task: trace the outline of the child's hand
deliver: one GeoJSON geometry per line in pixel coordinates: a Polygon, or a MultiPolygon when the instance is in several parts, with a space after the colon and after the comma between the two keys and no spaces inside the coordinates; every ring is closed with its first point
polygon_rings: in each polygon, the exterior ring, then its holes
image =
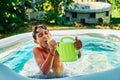
{"type": "Polygon", "coordinates": [[[57,43],[53,38],[50,42],[50,46],[53,48],[56,48],[54,47],[58,44],[57,43]]]}
{"type": "Polygon", "coordinates": [[[50,44],[50,51],[52,55],[55,55],[55,47],[57,44],[57,42],[53,39],[52,39],[49,44],[50,44]]]}
{"type": "Polygon", "coordinates": [[[82,43],[80,39],[79,41],[77,37],[75,37],[75,41],[74,44],[77,50],[81,49],[82,47],[82,43]]]}

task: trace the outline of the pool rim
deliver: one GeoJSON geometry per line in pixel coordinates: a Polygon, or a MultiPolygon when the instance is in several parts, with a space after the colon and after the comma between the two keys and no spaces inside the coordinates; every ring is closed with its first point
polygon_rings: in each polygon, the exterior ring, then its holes
{"type": "MultiPolygon", "coordinates": [[[[92,74],[85,75],[81,76],[82,75],[78,76],[76,76],[64,78],[61,79],[64,80],[68,79],[72,80],[76,79],[77,80],[81,79],[84,80],[100,80],[101,78],[105,80],[118,80],[119,77],[120,79],[119,73],[120,75],[120,67],[117,68],[103,72],[99,72],[92,74]],[[112,78],[108,78],[110,77],[111,74],[112,76],[112,78]],[[112,75],[113,73],[117,75],[112,75]]],[[[118,30],[113,30],[99,29],[78,29],[80,30],[76,29],[78,30],[52,30],[50,31],[54,37],[54,35],[58,35],[58,31],[59,33],[59,35],[65,35],[63,34],[72,35],[70,34],[74,35],[79,34],[94,33],[99,33],[105,35],[105,36],[113,34],[119,37],[120,39],[120,31],[118,30]]],[[[23,39],[32,39],[32,32],[28,32],[28,33],[19,34],[14,36],[8,37],[0,40],[0,44],[4,44],[3,45],[7,44],[11,44],[13,42],[17,41],[21,41],[23,39]],[[4,41],[7,41],[8,39],[9,41],[8,43],[4,43],[4,41]]],[[[14,78],[14,76],[19,77],[21,77],[25,79],[23,80],[33,80],[31,79],[25,78],[24,77],[16,73],[13,74],[13,72],[8,70],[6,72],[8,73],[8,72],[11,73],[12,77],[13,75],[13,78],[10,78],[10,80],[14,79],[14,78]]],[[[10,74],[7,74],[6,73],[2,76],[5,80],[5,77],[4,77],[5,76],[10,77],[9,75],[10,75],[10,74]]],[[[35,80],[41,80],[39,79],[33,79],[35,80]]],[[[0,72],[1,74],[1,69],[0,72]]],[[[6,70],[5,68],[4,70],[6,70]]]]}
{"type": "MultiPolygon", "coordinates": [[[[120,31],[118,30],[103,29],[75,29],[73,30],[50,30],[51,34],[54,36],[55,35],[59,36],[70,35],[74,35],[85,34],[94,33],[98,33],[106,36],[109,35],[115,35],[119,37],[120,37],[119,33],[120,35],[120,31]]],[[[1,46],[0,44],[0,48],[3,48],[8,46],[12,44],[19,43],[17,42],[24,41],[32,39],[30,40],[34,39],[32,37],[32,32],[28,32],[26,33],[18,34],[16,35],[1,39],[0,42],[1,46]]]]}

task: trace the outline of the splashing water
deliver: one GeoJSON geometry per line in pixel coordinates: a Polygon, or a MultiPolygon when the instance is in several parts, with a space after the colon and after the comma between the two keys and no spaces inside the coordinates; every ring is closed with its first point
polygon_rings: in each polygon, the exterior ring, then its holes
{"type": "MultiPolygon", "coordinates": [[[[78,37],[83,43],[83,48],[81,50],[82,55],[81,58],[74,62],[64,62],[65,68],[65,70],[66,74],[70,76],[79,75],[91,73],[103,71],[116,67],[120,66],[120,51],[119,53],[120,42],[114,41],[113,42],[113,38],[110,40],[103,38],[97,38],[89,36],[78,36],[78,37]]],[[[0,62],[4,64],[18,73],[20,73],[22,75],[31,77],[37,75],[39,73],[39,69],[37,65],[33,56],[32,50],[36,45],[31,41],[26,42],[22,45],[15,48],[9,51],[6,51],[8,54],[0,59],[0,62]]],[[[53,38],[59,42],[60,38],[60,36],[54,36],[53,38]]],[[[111,38],[110,36],[109,38],[111,38]]]]}

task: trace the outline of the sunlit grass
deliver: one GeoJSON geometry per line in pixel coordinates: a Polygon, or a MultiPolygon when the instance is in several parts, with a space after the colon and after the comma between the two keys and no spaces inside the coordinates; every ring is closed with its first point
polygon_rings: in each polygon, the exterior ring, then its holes
{"type": "Polygon", "coordinates": [[[114,9],[112,12],[112,17],[115,18],[120,18],[120,9],[114,9]]]}
{"type": "MultiPolygon", "coordinates": [[[[63,26],[65,25],[61,26],[53,24],[45,24],[49,30],[65,30],[80,29],[109,29],[120,30],[120,18],[119,17],[117,18],[112,18],[111,23],[109,24],[105,24],[97,25],[93,24],[95,25],[90,25],[86,24],[88,25],[83,25],[78,23],[77,25],[71,26],[63,26]]],[[[15,30],[8,32],[5,33],[7,34],[0,34],[0,39],[3,38],[15,35],[28,32],[32,32],[32,31],[34,27],[35,26],[39,24],[42,24],[38,22],[39,23],[32,23],[24,24],[19,27],[18,26],[15,30]]]]}

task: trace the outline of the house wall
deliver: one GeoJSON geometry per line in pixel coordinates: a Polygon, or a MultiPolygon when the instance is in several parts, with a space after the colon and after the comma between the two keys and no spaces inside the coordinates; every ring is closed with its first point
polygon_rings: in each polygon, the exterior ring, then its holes
{"type": "Polygon", "coordinates": [[[37,11],[39,12],[32,12],[28,14],[29,18],[29,20],[44,20],[45,14],[45,12],[41,11],[37,11]]]}
{"type": "Polygon", "coordinates": [[[106,16],[106,12],[98,13],[97,12],[97,17],[95,18],[99,19],[97,18],[102,18],[104,22],[105,23],[109,23],[110,21],[110,15],[111,15],[109,10],[109,16],[106,16]]]}
{"type": "Polygon", "coordinates": [[[107,0],[73,0],[76,2],[107,2],[107,0]]]}
{"type": "Polygon", "coordinates": [[[109,11],[109,15],[107,17],[106,15],[106,11],[104,12],[95,12],[96,16],[95,18],[91,18],[90,15],[90,13],[77,13],[77,18],[72,18],[72,12],[66,12],[66,16],[70,18],[70,21],[76,22],[74,21],[81,22],[81,19],[84,19],[85,21],[85,23],[94,24],[98,23],[99,20],[97,19],[100,19],[100,22],[102,18],[102,22],[105,23],[109,23],[110,21],[110,14],[111,14],[109,10],[108,13],[109,11]]]}

